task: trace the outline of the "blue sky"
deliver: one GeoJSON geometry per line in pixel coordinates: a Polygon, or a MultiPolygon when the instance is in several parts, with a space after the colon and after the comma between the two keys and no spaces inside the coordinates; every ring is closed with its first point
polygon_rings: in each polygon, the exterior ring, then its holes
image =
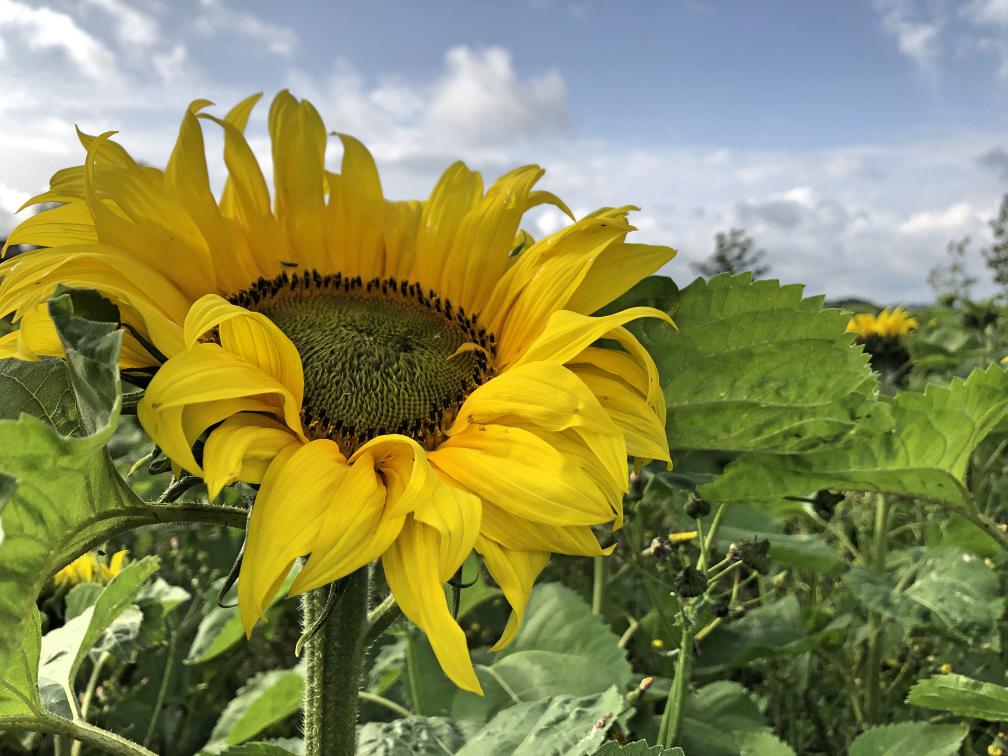
{"type": "MultiPolygon", "coordinates": [[[[0,198],[0,232],[15,222],[12,211],[59,167],[81,161],[72,125],[92,131],[119,129],[121,141],[144,161],[163,163],[188,100],[206,96],[225,108],[250,92],[289,88],[316,103],[331,129],[355,133],[373,148],[388,196],[425,196],[441,169],[460,156],[492,177],[519,163],[538,162],[548,170],[542,186],[559,193],[579,214],[603,205],[636,203],[639,240],[672,244],[681,254],[665,271],[683,283],[693,276],[689,263],[710,254],[714,232],[742,225],[767,252],[773,275],[833,296],[863,295],[885,303],[928,300],[927,269],[944,259],[946,242],[970,234],[974,239],[974,267],[983,274],[978,251],[1008,180],[1008,0],[884,0],[857,2],[683,2],[363,3],[113,0],[0,0],[0,198]]],[[[529,230],[538,236],[559,226],[559,215],[545,209],[529,219],[529,230]]],[[[263,106],[249,127],[260,155],[267,155],[263,106]]],[[[215,153],[210,166],[219,178],[223,163],[215,153]]]]}

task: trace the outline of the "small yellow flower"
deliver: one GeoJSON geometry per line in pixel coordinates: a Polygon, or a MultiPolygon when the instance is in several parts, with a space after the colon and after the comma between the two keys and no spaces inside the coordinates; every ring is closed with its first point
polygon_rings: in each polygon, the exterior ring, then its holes
{"type": "Polygon", "coordinates": [[[846,331],[855,333],[860,340],[864,340],[874,336],[891,339],[895,339],[919,327],[919,321],[907,313],[900,307],[891,308],[884,308],[879,314],[862,313],[854,315],[848,323],[846,331]]]}
{"type": "Polygon", "coordinates": [[[939,670],[941,674],[948,674],[952,673],[953,669],[952,665],[947,662],[940,666],[939,670]]]}
{"type": "Polygon", "coordinates": [[[1003,749],[999,746],[992,743],[987,748],[987,752],[988,756],[1003,756],[1003,749]]]}
{"type": "Polygon", "coordinates": [[[656,650],[660,650],[664,648],[664,642],[659,638],[654,638],[651,642],[652,648],[656,650]]]}
{"type": "Polygon", "coordinates": [[[698,531],[687,531],[683,532],[669,533],[669,540],[673,543],[681,543],[690,541],[698,537],[698,531]]]}
{"type": "Polygon", "coordinates": [[[107,582],[117,575],[122,570],[127,551],[121,550],[112,555],[107,565],[96,552],[88,552],[82,555],[56,573],[53,579],[56,585],[61,588],[85,582],[107,582]]]}

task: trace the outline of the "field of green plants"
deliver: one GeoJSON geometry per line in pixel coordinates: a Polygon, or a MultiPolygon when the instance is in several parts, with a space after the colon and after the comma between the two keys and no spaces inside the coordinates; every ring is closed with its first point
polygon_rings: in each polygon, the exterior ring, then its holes
{"type": "MultiPolygon", "coordinates": [[[[675,282],[662,276],[645,279],[610,308],[649,304],[669,312],[679,328],[643,320],[629,326],[657,361],[668,409],[667,430],[674,466],[652,464],[634,472],[623,527],[610,536],[611,557],[554,557],[537,583],[519,635],[503,652],[489,652],[509,616],[507,601],[473,558],[446,589],[469,643],[485,696],[461,691],[444,676],[424,635],[398,615],[376,570],[360,704],[359,755],[676,754],[707,756],[814,754],[989,754],[1008,751],[1008,661],[1004,570],[1008,554],[1008,378],[999,360],[1008,354],[1006,311],[998,305],[947,298],[945,305],[912,311],[918,325],[898,333],[848,333],[849,312],[803,296],[802,287],[740,275],[675,282]]],[[[69,291],[49,302],[68,359],[0,363],[0,753],[135,753],[273,756],[303,752],[300,601],[278,598],[249,640],[245,637],[234,596],[232,567],[242,545],[249,488],[234,486],[212,504],[200,479],[176,476],[134,418],[139,389],[119,379],[113,324],[93,295],[69,291]]]]}

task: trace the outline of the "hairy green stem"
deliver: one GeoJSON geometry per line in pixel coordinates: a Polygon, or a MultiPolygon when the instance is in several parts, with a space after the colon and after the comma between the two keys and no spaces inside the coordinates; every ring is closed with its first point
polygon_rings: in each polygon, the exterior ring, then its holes
{"type": "MultiPolygon", "coordinates": [[[[367,568],[363,568],[343,579],[346,583],[341,599],[321,628],[305,645],[306,663],[304,710],[305,756],[351,756],[355,753],[358,703],[365,645],[364,636],[367,626],[369,583],[367,568]]],[[[311,627],[325,607],[329,591],[324,587],[307,594],[303,602],[303,623],[305,628],[311,627]]]]}
{"type": "Polygon", "coordinates": [[[158,756],[151,751],[123,737],[81,721],[76,722],[54,715],[44,714],[39,716],[5,719],[4,729],[10,731],[45,732],[55,736],[73,739],[95,748],[101,752],[118,756],[158,756]]]}
{"type": "Polygon", "coordinates": [[[384,600],[367,615],[367,628],[365,634],[364,644],[366,648],[383,634],[393,622],[401,616],[401,609],[395,601],[394,596],[390,593],[384,600]]]}

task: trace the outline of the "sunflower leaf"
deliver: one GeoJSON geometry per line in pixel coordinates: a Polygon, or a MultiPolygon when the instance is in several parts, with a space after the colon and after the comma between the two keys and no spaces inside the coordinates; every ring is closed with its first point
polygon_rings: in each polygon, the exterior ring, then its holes
{"type": "Polygon", "coordinates": [[[851,744],[849,752],[851,756],[898,756],[911,753],[926,753],[932,756],[952,756],[959,753],[960,746],[968,731],[966,725],[941,725],[918,722],[906,722],[875,727],[859,735],[851,744]]]}
{"type": "Polygon", "coordinates": [[[904,392],[885,402],[896,426],[891,429],[865,426],[837,447],[820,449],[802,454],[751,454],[734,461],[720,478],[700,488],[703,496],[709,500],[728,501],[766,499],[806,494],[823,489],[901,494],[959,506],[967,505],[969,494],[965,486],[966,467],[973,450],[1008,414],[1008,373],[997,365],[985,370],[974,370],[966,380],[955,378],[948,387],[929,385],[924,392],[904,392]]]}
{"type": "MultiPolygon", "coordinates": [[[[753,281],[748,273],[736,276],[721,275],[707,281],[698,279],[663,304],[679,328],[675,331],[655,321],[641,321],[632,327],[658,365],[667,406],[667,433],[672,451],[704,450],[792,452],[841,441],[878,408],[875,398],[877,379],[868,367],[868,357],[852,345],[850,335],[844,332],[848,316],[840,310],[822,308],[822,297],[803,298],[801,285],[782,286],[773,280],[753,281]]],[[[645,281],[646,288],[623,296],[648,302],[660,288],[645,281]]]]}
{"type": "Polygon", "coordinates": [[[958,716],[968,717],[988,721],[1001,721],[1008,720],[1008,688],[991,683],[972,679],[959,674],[942,674],[918,681],[910,690],[906,700],[910,705],[949,712],[958,716]]]}
{"type": "Polygon", "coordinates": [[[146,557],[127,566],[106,585],[93,605],[60,627],[45,634],[41,641],[41,662],[38,670],[39,686],[43,693],[44,704],[57,713],[69,714],[71,702],[75,700],[74,681],[80,666],[100,636],[133,602],[148,579],[158,569],[158,558],[146,557]]]}
{"type": "Polygon", "coordinates": [[[75,319],[68,294],[51,300],[51,312],[68,357],[65,368],[58,369],[55,362],[45,360],[47,375],[41,381],[35,363],[4,364],[6,376],[34,376],[32,396],[38,405],[24,404],[19,419],[0,419],[0,473],[7,485],[0,486],[0,526],[3,534],[0,555],[0,680],[8,679],[8,663],[29,632],[34,601],[54,572],[101,539],[114,525],[118,511],[141,504],[118,475],[104,447],[117,424],[119,384],[117,358],[121,335],[112,325],[75,319]],[[90,435],[65,437],[62,433],[72,415],[66,406],[66,394],[75,395],[80,427],[90,435]]]}
{"type": "Polygon", "coordinates": [[[452,718],[484,721],[516,701],[529,702],[563,694],[578,696],[600,694],[614,684],[623,689],[629,682],[631,669],[624,650],[619,647],[617,637],[576,593],[558,584],[543,584],[533,590],[522,627],[512,643],[497,654],[490,665],[477,665],[477,671],[485,693],[483,697],[457,690],[451,707],[452,718]]]}

